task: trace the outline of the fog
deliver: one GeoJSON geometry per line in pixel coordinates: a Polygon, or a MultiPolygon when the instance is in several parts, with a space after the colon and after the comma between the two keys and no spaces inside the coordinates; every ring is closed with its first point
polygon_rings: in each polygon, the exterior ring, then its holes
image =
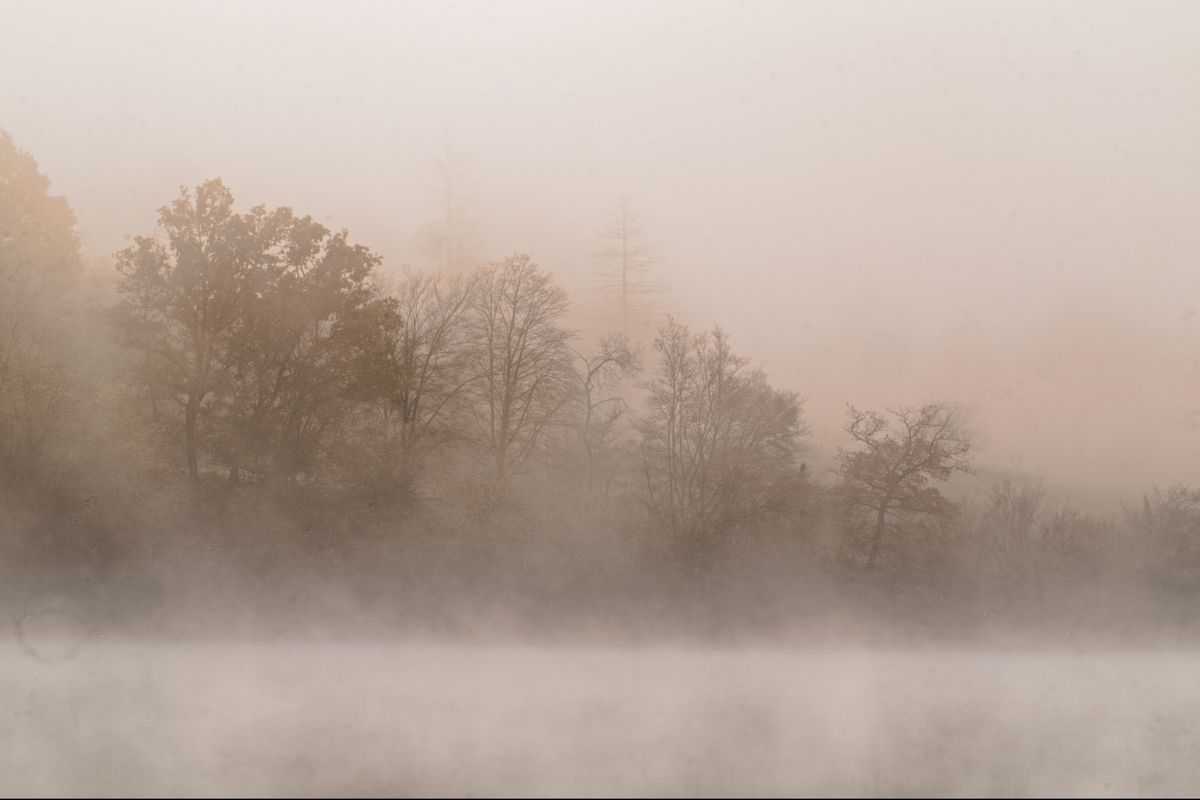
{"type": "Polygon", "coordinates": [[[1200,59],[1192,42],[1200,11],[1184,3],[1048,3],[1031,10],[1006,4],[720,3],[505,3],[322,4],[304,3],[18,3],[6,2],[0,92],[5,126],[75,204],[87,252],[107,258],[129,233],[151,228],[154,210],[179,187],[221,175],[245,203],[293,204],[371,244],[392,268],[422,261],[417,232],[437,211],[427,166],[447,138],[475,164],[471,192],[485,255],[528,249],[571,290],[593,286],[595,240],[606,210],[622,192],[635,198],[662,253],[659,275],[673,287],[672,306],[703,326],[719,321],[784,384],[810,394],[818,445],[837,446],[844,397],[868,404],[917,400],[931,389],[979,406],[992,433],[987,458],[1115,487],[1132,477],[1168,484],[1186,474],[1199,452],[1196,412],[1200,235],[1192,221],[1200,199],[1200,59]],[[880,376],[863,364],[880,336],[905,353],[906,367],[880,376]]]}
{"type": "Polygon", "coordinates": [[[116,793],[222,795],[753,796],[806,795],[1071,796],[1186,796],[1197,783],[1195,657],[1171,653],[1062,653],[794,651],[717,652],[659,648],[642,650],[493,648],[481,652],[442,647],[257,647],[221,652],[193,646],[170,649],[109,648],[102,657],[81,656],[72,669],[20,666],[24,697],[5,697],[15,720],[0,756],[0,791],[63,795],[116,793]],[[66,765],[52,756],[64,748],[73,754],[66,765]],[[65,699],[47,710],[46,695],[65,699]]]}
{"type": "Polygon", "coordinates": [[[0,2],[0,626],[0,693],[12,724],[0,726],[0,794],[889,795],[1189,794],[1197,790],[1196,602],[1200,593],[1200,68],[1200,5],[1187,3],[713,2],[0,2]]]}

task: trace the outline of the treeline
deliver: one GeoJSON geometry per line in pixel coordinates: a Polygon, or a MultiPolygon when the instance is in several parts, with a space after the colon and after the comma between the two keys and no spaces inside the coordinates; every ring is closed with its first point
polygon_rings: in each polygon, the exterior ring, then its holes
{"type": "Polygon", "coordinates": [[[177,624],[291,630],[327,618],[340,631],[393,626],[464,632],[592,627],[611,631],[818,630],[826,619],[959,632],[986,626],[1045,627],[1050,620],[1094,630],[1188,630],[1200,580],[1200,491],[1154,491],[1119,519],[1096,519],[1049,500],[1036,482],[998,481],[984,497],[954,503],[941,488],[954,473],[972,470],[971,426],[952,404],[940,402],[879,412],[847,408],[848,442],[828,480],[816,479],[803,463],[807,431],[800,395],[774,387],[719,327],[698,331],[669,316],[642,342],[614,332],[584,336],[568,327],[569,298],[550,273],[521,254],[452,274],[407,271],[389,282],[373,251],[289,208],[237,210],[232,193],[217,179],[186,190],[160,210],[157,231],[134,237],[104,276],[83,274],[73,216],[26,153],[0,135],[0,476],[3,481],[3,598],[19,621],[58,607],[92,625],[151,631],[177,624]]]}

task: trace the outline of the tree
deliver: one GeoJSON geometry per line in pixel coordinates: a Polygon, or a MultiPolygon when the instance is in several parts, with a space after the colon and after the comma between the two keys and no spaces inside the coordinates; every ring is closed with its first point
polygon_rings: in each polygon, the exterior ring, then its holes
{"type": "Polygon", "coordinates": [[[470,199],[468,193],[474,171],[473,163],[447,140],[439,154],[428,165],[437,198],[437,218],[423,231],[424,246],[432,255],[436,254],[438,266],[449,275],[460,275],[474,264],[478,235],[476,223],[472,215],[470,199]]]}
{"type": "Polygon", "coordinates": [[[49,195],[49,181],[40,171],[32,156],[17,148],[8,134],[0,130],[0,455],[5,471],[23,475],[34,469],[77,398],[77,360],[71,338],[75,309],[70,296],[82,268],[74,216],[65,198],[49,195]]]}
{"type": "Polygon", "coordinates": [[[470,411],[476,441],[482,445],[494,465],[494,477],[502,488],[511,476],[522,470],[538,447],[549,426],[558,421],[575,388],[569,344],[574,334],[560,325],[568,306],[567,296],[549,274],[539,269],[525,254],[517,254],[481,270],[470,303],[468,332],[472,340],[472,381],[468,390],[472,401],[470,411]]]}
{"type": "Polygon", "coordinates": [[[311,469],[322,442],[333,436],[354,402],[374,392],[386,361],[388,328],[394,319],[394,302],[383,299],[372,281],[379,258],[363,247],[349,244],[346,232],[332,233],[309,217],[298,217],[287,207],[268,212],[262,205],[243,215],[233,212],[233,196],[220,180],[211,180],[190,191],[186,189],[158,215],[166,243],[143,236],[117,255],[122,301],[116,313],[121,340],[142,355],[136,367],[154,402],[177,403],[182,411],[181,423],[188,474],[198,480],[202,415],[209,420],[212,450],[236,483],[244,469],[282,479],[311,469]]]}
{"type": "Polygon", "coordinates": [[[1046,494],[1044,486],[1040,480],[1031,481],[1027,479],[1018,484],[1007,478],[989,486],[986,505],[980,519],[980,542],[983,557],[993,562],[990,566],[1003,572],[1028,572],[1030,567],[1045,566],[1048,542],[1043,538],[1044,530],[1038,525],[1042,520],[1042,509],[1046,494]]]}
{"type": "Polygon", "coordinates": [[[772,388],[763,372],[732,352],[726,333],[719,327],[697,334],[670,318],[653,343],[660,361],[649,386],[648,408],[640,424],[642,463],[647,505],[654,518],[696,554],[701,554],[740,525],[748,524],[768,513],[786,510],[804,474],[799,458],[807,431],[802,415],[802,400],[796,393],[772,388]]]}
{"type": "Polygon", "coordinates": [[[1193,587],[1200,584],[1200,490],[1179,485],[1163,490],[1155,488],[1152,494],[1144,495],[1140,506],[1126,512],[1127,523],[1139,537],[1148,561],[1146,565],[1152,575],[1168,585],[1193,587]]]}
{"type": "Polygon", "coordinates": [[[183,408],[182,432],[187,471],[193,481],[199,478],[199,424],[201,409],[213,393],[230,377],[231,353],[242,307],[242,294],[254,254],[249,251],[261,246],[245,218],[234,213],[231,193],[219,179],[205,182],[192,191],[182,187],[177,199],[159,210],[159,225],[167,240],[138,236],[132,245],[116,255],[118,269],[123,277],[118,287],[123,299],[118,311],[118,330],[121,342],[143,354],[138,373],[150,389],[152,401],[177,401],[183,408]]]}
{"type": "Polygon", "coordinates": [[[409,273],[403,278],[396,292],[399,320],[392,344],[392,377],[387,395],[378,407],[383,427],[384,468],[395,474],[405,488],[411,488],[422,465],[439,444],[457,436],[454,425],[469,387],[476,376],[472,371],[467,323],[475,290],[475,278],[409,273]]]}
{"type": "Polygon", "coordinates": [[[969,454],[972,446],[970,433],[955,411],[946,403],[931,403],[916,409],[902,408],[888,412],[898,424],[894,430],[887,417],[874,412],[863,412],[849,405],[845,430],[862,448],[855,451],[840,450],[836,472],[843,479],[839,490],[851,509],[869,513],[872,520],[867,567],[875,566],[886,529],[919,514],[944,515],[951,509],[950,503],[932,483],[945,481],[955,472],[967,472],[970,468],[969,454]]]}
{"type": "Polygon", "coordinates": [[[584,480],[585,502],[589,509],[595,502],[601,463],[612,442],[619,421],[628,407],[624,399],[618,392],[623,382],[636,374],[641,368],[641,355],[639,349],[630,345],[624,336],[609,334],[602,337],[595,351],[588,355],[572,349],[580,366],[581,395],[580,400],[579,443],[584,456],[584,480]]]}
{"type": "Polygon", "coordinates": [[[299,474],[315,474],[329,445],[338,439],[357,408],[384,396],[390,376],[392,332],[398,325],[395,300],[384,296],[373,278],[380,259],[363,246],[349,244],[347,231],[332,232],[309,217],[298,217],[285,207],[270,213],[260,207],[249,213],[265,247],[248,272],[242,296],[241,315],[230,356],[232,379],[213,404],[213,415],[222,438],[217,453],[229,470],[230,482],[237,482],[244,468],[270,480],[291,480],[299,474]]]}
{"type": "Polygon", "coordinates": [[[661,318],[652,301],[653,297],[666,291],[665,284],[649,279],[649,272],[656,260],[659,246],[648,240],[629,199],[623,196],[612,213],[603,232],[604,244],[598,255],[604,267],[599,274],[601,291],[615,296],[619,307],[622,333],[627,339],[661,318]]]}

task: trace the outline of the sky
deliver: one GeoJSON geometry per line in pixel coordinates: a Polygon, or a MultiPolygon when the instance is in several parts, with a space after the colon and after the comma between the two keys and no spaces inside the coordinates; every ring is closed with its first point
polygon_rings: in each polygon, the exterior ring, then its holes
{"type": "Polygon", "coordinates": [[[600,230],[617,197],[628,194],[660,249],[655,274],[672,287],[667,303],[685,322],[727,327],[736,348],[764,366],[775,383],[806,395],[817,464],[845,442],[840,430],[845,403],[875,409],[945,399],[973,409],[982,466],[1042,474],[1053,484],[1112,497],[1200,478],[1200,3],[502,2],[0,2],[0,122],[76,209],[85,252],[100,264],[133,235],[153,233],[156,210],[185,186],[219,175],[243,206],[288,204],[380,252],[388,271],[429,265],[421,234],[438,212],[430,162],[448,142],[474,164],[468,189],[484,259],[526,250],[573,292],[581,327],[604,302],[595,289],[600,230]]]}

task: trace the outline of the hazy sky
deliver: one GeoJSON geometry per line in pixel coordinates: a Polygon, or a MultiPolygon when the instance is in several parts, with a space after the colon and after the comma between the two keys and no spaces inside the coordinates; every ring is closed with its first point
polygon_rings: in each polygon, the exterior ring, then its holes
{"type": "Polygon", "coordinates": [[[1200,462],[1200,55],[1200,3],[584,3],[0,2],[0,122],[76,207],[87,253],[105,257],[129,235],[153,230],[155,210],[185,185],[220,175],[243,204],[289,205],[350,233],[382,254],[389,268],[424,263],[418,234],[435,212],[428,163],[447,137],[476,164],[472,193],[485,257],[527,249],[588,307],[603,214],[623,191],[632,197],[663,251],[658,274],[672,285],[671,305],[693,324],[723,323],[742,351],[762,361],[777,382],[807,394],[819,452],[837,446],[841,408],[948,398],[976,406],[988,463],[1047,472],[1053,480],[1106,486],[1197,481],[1200,462]]]}

